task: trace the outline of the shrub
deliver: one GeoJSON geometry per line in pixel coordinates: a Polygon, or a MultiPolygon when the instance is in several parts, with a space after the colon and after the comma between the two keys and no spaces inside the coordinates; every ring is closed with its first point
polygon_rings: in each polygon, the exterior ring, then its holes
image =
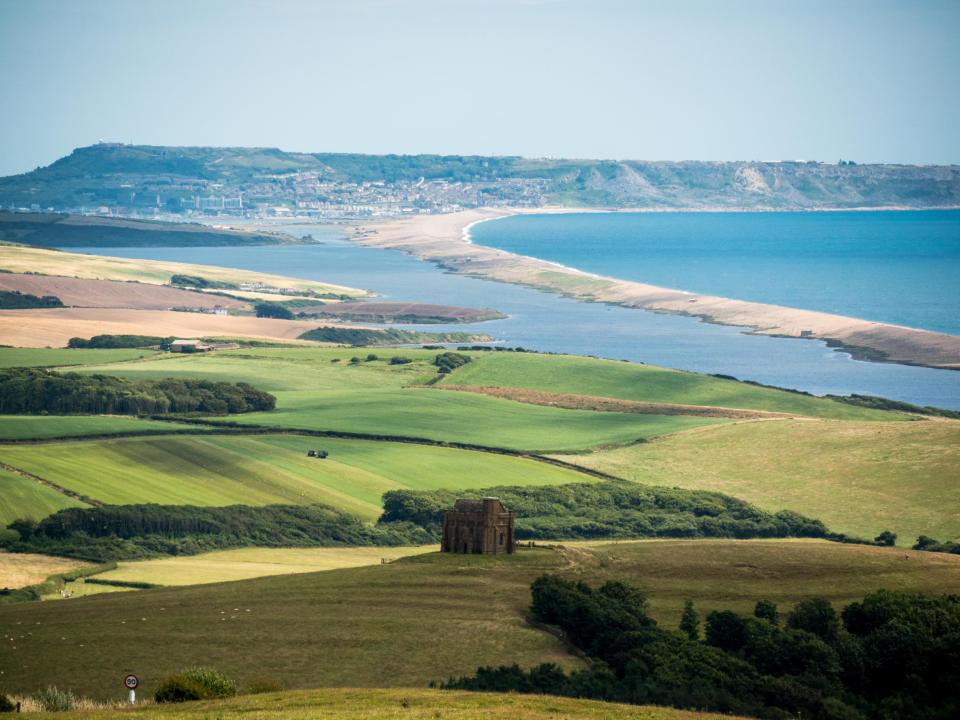
{"type": "Polygon", "coordinates": [[[368,362],[375,361],[379,359],[377,355],[371,353],[366,356],[366,361],[368,362]]]}
{"type": "Polygon", "coordinates": [[[255,309],[256,316],[259,318],[269,318],[290,320],[294,318],[293,313],[287,308],[279,304],[266,302],[256,304],[255,309]]]}
{"type": "Polygon", "coordinates": [[[0,693],[0,713],[10,712],[14,712],[16,709],[16,705],[4,694],[0,693]]]}
{"type": "Polygon", "coordinates": [[[155,692],[155,699],[157,703],[180,702],[204,699],[230,697],[237,694],[236,684],[224,674],[212,668],[194,667],[185,670],[164,680],[155,692]]]}
{"type": "Polygon", "coordinates": [[[392,365],[399,365],[412,363],[413,359],[400,356],[395,356],[390,359],[389,363],[392,365]]]}
{"type": "Polygon", "coordinates": [[[41,707],[45,712],[64,712],[72,710],[76,703],[77,698],[73,692],[69,690],[62,690],[54,686],[49,686],[34,695],[33,698],[41,707]]]}

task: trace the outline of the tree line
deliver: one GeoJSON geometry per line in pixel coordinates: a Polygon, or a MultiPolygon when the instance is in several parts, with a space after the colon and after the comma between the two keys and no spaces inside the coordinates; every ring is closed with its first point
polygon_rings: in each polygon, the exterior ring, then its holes
{"type": "Polygon", "coordinates": [[[26,309],[63,307],[63,303],[58,297],[50,295],[42,296],[38,296],[31,294],[18,291],[10,291],[0,290],[0,309],[26,309]]]}
{"type": "Polygon", "coordinates": [[[542,576],[532,584],[532,614],[540,621],[561,628],[567,639],[593,661],[587,669],[568,673],[549,663],[524,671],[518,665],[479,668],[474,676],[453,678],[442,684],[443,688],[506,692],[540,693],[739,714],[776,720],[799,717],[821,720],[946,720],[960,716],[960,597],[919,595],[881,590],[851,604],[838,613],[826,599],[802,600],[782,622],[775,603],[759,600],[752,618],[729,611],[709,612],[701,640],[697,612],[689,602],[678,632],[662,628],[648,615],[646,598],[638,589],[622,582],[609,582],[597,588],[555,576],[542,576]]]}
{"type": "Polygon", "coordinates": [[[54,414],[112,414],[145,415],[176,413],[226,414],[274,410],[276,400],[274,396],[245,383],[231,383],[202,380],[169,378],[160,380],[135,380],[98,374],[60,373],[38,368],[0,368],[0,413],[11,414],[49,413],[54,414]]]}
{"type": "Polygon", "coordinates": [[[100,562],[174,555],[189,555],[213,550],[252,546],[271,547],[388,546],[424,544],[433,540],[423,529],[410,524],[398,523],[388,526],[373,526],[357,518],[325,505],[291,505],[204,507],[177,505],[138,504],[64,509],[41,520],[18,519],[7,526],[18,537],[1,542],[6,550],[14,552],[40,552],[100,562]]]}
{"type": "Polygon", "coordinates": [[[849,541],[854,540],[832,532],[821,522],[791,511],[767,512],[736,498],[714,492],[641,485],[627,482],[608,481],[599,483],[576,483],[542,487],[502,486],[477,490],[441,491],[392,490],[383,495],[384,507],[379,523],[408,522],[421,526],[438,539],[442,530],[443,512],[459,498],[499,497],[514,514],[517,539],[574,539],[668,537],[684,538],[711,537],[744,538],[769,537],[807,537],[849,541]]]}

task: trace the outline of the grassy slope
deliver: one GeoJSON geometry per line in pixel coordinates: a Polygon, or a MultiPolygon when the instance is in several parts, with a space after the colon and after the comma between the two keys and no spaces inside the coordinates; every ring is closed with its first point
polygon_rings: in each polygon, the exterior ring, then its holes
{"type": "Polygon", "coordinates": [[[236,423],[407,436],[529,450],[571,451],[606,444],[625,443],[716,422],[712,419],[593,412],[529,405],[478,395],[406,387],[434,376],[437,370],[428,364],[437,352],[408,350],[379,350],[382,360],[350,366],[351,356],[367,357],[367,349],[320,349],[308,348],[233,352],[160,359],[148,362],[87,369],[136,378],[189,377],[249,382],[278,396],[277,410],[270,413],[253,413],[229,418],[236,423]],[[419,359],[410,365],[389,366],[385,360],[395,354],[419,359]]]}
{"type": "Polygon", "coordinates": [[[119,362],[155,355],[156,351],[145,349],[77,349],[55,348],[0,348],[0,368],[13,367],[47,367],[85,365],[119,362]]]}
{"type": "Polygon", "coordinates": [[[382,559],[390,561],[403,557],[436,551],[436,546],[415,546],[411,547],[295,548],[246,548],[206,553],[194,556],[175,557],[119,563],[117,569],[98,575],[102,579],[149,583],[168,586],[179,586],[241,580],[267,576],[314,572],[381,564],[382,559]]]}
{"type": "Polygon", "coordinates": [[[74,416],[0,415],[0,440],[47,439],[121,433],[168,433],[182,431],[186,429],[203,432],[205,428],[175,423],[149,420],[132,417],[99,415],[87,416],[74,416]]]}
{"type": "Polygon", "coordinates": [[[16,272],[33,272],[49,275],[60,275],[73,277],[168,284],[172,274],[183,274],[232,283],[261,283],[270,287],[308,289],[321,293],[331,292],[359,297],[367,295],[367,291],[329,284],[224,267],[138,259],[125,259],[96,255],[80,254],[22,246],[0,244],[0,269],[16,272]]]}
{"type": "MultiPolygon", "coordinates": [[[[4,528],[11,522],[19,518],[29,518],[37,520],[57,511],[69,507],[85,506],[81,503],[35,481],[0,468],[0,528],[4,528]]],[[[5,454],[0,450],[0,457],[5,454]]]]}
{"type": "Polygon", "coordinates": [[[776,421],[733,424],[700,432],[680,434],[643,445],[600,452],[566,459],[641,482],[719,491],[747,500],[769,510],[789,508],[824,521],[832,529],[871,538],[886,528],[898,533],[902,544],[912,544],[919,533],[943,539],[960,537],[960,421],[937,421],[881,423],[863,422],[776,421]]]}
{"type": "MultiPolygon", "coordinates": [[[[133,711],[125,709],[123,715],[138,719],[205,720],[212,718],[247,718],[288,720],[355,720],[362,718],[417,720],[555,720],[560,717],[570,720],[736,720],[734,716],[647,706],[635,706],[547,696],[433,690],[418,688],[388,689],[356,689],[348,688],[300,691],[240,696],[229,700],[200,702],[177,705],[149,705],[133,711]]],[[[81,717],[97,720],[113,720],[117,715],[116,709],[91,712],[35,716],[60,718],[81,717]]]]}
{"type": "Polygon", "coordinates": [[[897,419],[895,414],[860,408],[829,400],[692,373],[638,364],[573,356],[498,353],[494,354],[477,354],[474,362],[459,369],[444,381],[452,384],[523,388],[548,392],[571,393],[649,402],[659,402],[753,409],[837,419],[897,419]]]}
{"type": "Polygon", "coordinates": [[[591,481],[590,476],[532,460],[490,453],[397,443],[288,436],[206,436],[164,436],[3,447],[4,462],[81,494],[111,504],[147,503],[208,505],[292,503],[323,502],[372,520],[380,514],[382,494],[391,489],[435,489],[441,487],[484,487],[494,478],[502,482],[535,485],[591,481]],[[305,456],[310,448],[325,449],[331,454],[325,461],[305,456]]]}
{"type": "Polygon", "coordinates": [[[779,600],[784,611],[792,601],[820,593],[840,603],[882,586],[939,592],[960,592],[960,556],[910,552],[868,547],[796,541],[653,541],[592,548],[571,547],[561,553],[545,549],[522,549],[518,555],[501,558],[429,554],[376,566],[219,584],[104,595],[53,603],[30,603],[0,607],[0,641],[16,640],[5,662],[5,689],[29,691],[52,682],[92,695],[117,696],[117,671],[137,670],[148,695],[163,675],[194,663],[218,667],[244,683],[260,678],[284,678],[290,687],[348,686],[425,686],[430,680],[473,671],[479,664],[558,662],[578,666],[556,639],[527,625],[522,617],[529,603],[529,583],[543,572],[559,571],[594,581],[614,577],[635,582],[649,591],[652,614],[669,628],[675,626],[684,597],[693,598],[701,612],[722,606],[748,611],[759,596],[779,600]]]}

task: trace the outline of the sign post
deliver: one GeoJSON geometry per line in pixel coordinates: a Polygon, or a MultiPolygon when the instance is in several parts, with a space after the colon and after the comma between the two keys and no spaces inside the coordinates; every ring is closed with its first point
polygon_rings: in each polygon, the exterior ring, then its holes
{"type": "Polygon", "coordinates": [[[127,674],[123,680],[124,685],[128,690],[128,701],[131,705],[136,703],[136,689],[139,685],[139,681],[136,675],[132,674],[127,674]]]}

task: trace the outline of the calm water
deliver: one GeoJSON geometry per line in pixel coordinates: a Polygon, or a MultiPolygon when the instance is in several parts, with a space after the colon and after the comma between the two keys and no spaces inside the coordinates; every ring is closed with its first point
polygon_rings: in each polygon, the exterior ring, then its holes
{"type": "Polygon", "coordinates": [[[960,335],[960,211],[920,211],[914,212],[722,213],[627,213],[515,216],[474,226],[470,234],[476,243],[557,262],[590,272],[706,294],[809,309],[960,335]]]}
{"type": "Polygon", "coordinates": [[[600,304],[584,303],[523,287],[454,275],[396,251],[359,247],[343,239],[337,230],[324,231],[314,227],[287,228],[297,236],[309,232],[324,245],[205,248],[110,248],[109,254],[125,257],[170,260],[245,268],[374,289],[387,298],[494,308],[509,314],[507,319],[472,325],[420,326],[427,330],[474,330],[487,333],[508,344],[543,350],[624,359],[701,372],[729,374],[770,384],[822,394],[864,393],[960,410],[960,372],[859,362],[818,342],[748,335],[738,328],[707,324],[693,318],[663,315],[600,304]]]}

